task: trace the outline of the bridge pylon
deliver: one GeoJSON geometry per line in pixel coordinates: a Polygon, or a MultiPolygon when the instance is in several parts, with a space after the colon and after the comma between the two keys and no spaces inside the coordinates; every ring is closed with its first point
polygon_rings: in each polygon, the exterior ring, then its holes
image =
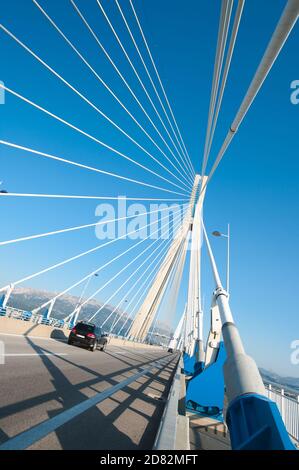
{"type": "Polygon", "coordinates": [[[166,290],[170,277],[170,276],[182,250],[187,250],[187,242],[193,222],[196,204],[198,198],[199,184],[202,180],[200,175],[196,175],[190,198],[189,206],[186,214],[182,222],[181,228],[178,231],[165,257],[150,289],[131,326],[128,336],[137,340],[144,341],[153,322],[166,290]]]}

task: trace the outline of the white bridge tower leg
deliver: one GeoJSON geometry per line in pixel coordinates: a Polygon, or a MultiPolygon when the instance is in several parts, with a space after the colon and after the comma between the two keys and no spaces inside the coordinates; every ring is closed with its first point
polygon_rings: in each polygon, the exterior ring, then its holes
{"type": "Polygon", "coordinates": [[[182,249],[183,249],[193,221],[193,217],[195,209],[196,200],[201,179],[200,175],[196,175],[193,188],[191,194],[189,208],[185,217],[182,223],[182,226],[172,243],[166,255],[159,271],[142,305],[133,322],[129,332],[129,337],[143,341],[146,337],[157,312],[157,311],[166,289],[170,274],[182,249]]]}
{"type": "MultiPolygon", "coordinates": [[[[191,228],[192,239],[191,244],[189,279],[187,310],[187,330],[186,334],[187,338],[186,351],[190,356],[194,356],[196,350],[196,363],[204,364],[205,360],[205,356],[203,338],[203,315],[201,301],[201,262],[202,232],[202,224],[201,224],[203,204],[205,193],[204,189],[196,205],[193,222],[191,228]]],[[[206,183],[207,177],[203,177],[202,186],[206,183]]]]}

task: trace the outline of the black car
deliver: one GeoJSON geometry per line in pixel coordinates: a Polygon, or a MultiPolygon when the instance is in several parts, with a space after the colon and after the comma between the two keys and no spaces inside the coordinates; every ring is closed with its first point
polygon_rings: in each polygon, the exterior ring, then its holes
{"type": "Polygon", "coordinates": [[[76,344],[81,345],[87,347],[91,351],[95,351],[99,347],[103,351],[106,347],[108,340],[108,335],[102,332],[101,328],[92,323],[82,321],[77,323],[75,327],[71,331],[69,335],[68,342],[69,345],[76,344]]]}

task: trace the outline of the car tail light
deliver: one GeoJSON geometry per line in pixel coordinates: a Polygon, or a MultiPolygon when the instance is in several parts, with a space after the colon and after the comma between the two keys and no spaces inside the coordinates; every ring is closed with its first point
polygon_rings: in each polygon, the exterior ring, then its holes
{"type": "Polygon", "coordinates": [[[87,336],[87,337],[92,338],[94,339],[95,337],[96,336],[92,333],[88,333],[87,336]]]}
{"type": "Polygon", "coordinates": [[[71,332],[76,334],[76,328],[74,328],[76,327],[72,328],[71,332]]]}

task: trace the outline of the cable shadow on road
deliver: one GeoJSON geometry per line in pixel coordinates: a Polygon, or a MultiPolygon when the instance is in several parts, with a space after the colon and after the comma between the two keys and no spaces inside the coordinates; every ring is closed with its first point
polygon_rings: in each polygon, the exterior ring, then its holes
{"type": "MultiPolygon", "coordinates": [[[[66,424],[56,430],[56,437],[63,449],[100,449],[119,450],[151,449],[157,432],[165,404],[164,401],[156,400],[149,396],[146,392],[154,381],[164,371],[159,369],[147,376],[142,377],[144,383],[138,385],[137,390],[135,382],[124,388],[97,406],[90,409],[66,424]],[[101,419],[97,413],[101,413],[101,419]]],[[[168,392],[169,384],[166,384],[163,394],[166,396],[168,392]]]]}
{"type": "MultiPolygon", "coordinates": [[[[136,365],[128,363],[129,367],[119,370],[107,375],[100,374],[87,367],[78,365],[66,358],[55,354],[43,347],[35,344],[30,338],[26,337],[27,341],[37,354],[50,353],[55,357],[90,373],[96,376],[94,379],[89,380],[73,385],[65,376],[49,356],[43,355],[39,356],[43,364],[49,372],[55,391],[47,394],[12,405],[7,406],[0,414],[8,416],[47,402],[56,400],[59,405],[59,409],[47,411],[49,418],[57,415],[63,410],[70,408],[76,404],[86,400],[87,396],[79,390],[85,387],[91,387],[97,384],[102,380],[112,385],[119,383],[114,378],[138,368],[145,366],[154,360],[145,361],[136,365]]],[[[56,437],[52,437],[55,446],[72,449],[79,448],[104,448],[112,445],[111,449],[132,449],[137,448],[130,437],[127,435],[125,430],[119,431],[113,423],[110,415],[107,416],[96,407],[92,407],[78,422],[78,431],[81,436],[80,440],[81,444],[73,440],[67,431],[68,425],[64,425],[63,428],[57,430],[55,434],[56,437]],[[109,433],[104,434],[110,436],[104,447],[101,446],[99,440],[94,433],[90,437],[90,432],[86,433],[89,437],[85,439],[82,435],[82,418],[86,423],[86,428],[94,430],[105,419],[105,427],[109,426],[109,433]],[[88,416],[85,420],[84,416],[88,416]],[[116,447],[113,447],[115,442],[116,447]]],[[[69,424],[73,423],[71,435],[74,431],[75,421],[73,420],[69,424]]],[[[7,440],[7,436],[2,436],[1,442],[7,440]]],[[[119,414],[119,417],[124,412],[124,408],[119,414]]],[[[143,419],[147,418],[140,412],[143,419]]],[[[39,445],[43,445],[42,440],[39,445]]],[[[138,413],[135,409],[134,414],[138,413]]]]}
{"type": "MultiPolygon", "coordinates": [[[[99,373],[85,366],[76,363],[64,357],[54,353],[44,347],[38,346],[33,343],[31,339],[27,337],[26,340],[32,343],[32,347],[35,346],[38,353],[51,353],[55,357],[59,358],[59,360],[71,366],[73,366],[83,371],[91,374],[96,377],[71,386],[75,389],[79,389],[85,387],[90,387],[96,385],[101,381],[105,381],[112,385],[113,385],[119,382],[113,378],[120,377],[122,374],[126,379],[128,373],[132,373],[138,369],[146,366],[154,361],[147,361],[141,362],[137,365],[129,364],[129,367],[120,369],[107,375],[99,373]]],[[[26,399],[17,403],[8,405],[1,408],[0,414],[0,418],[3,418],[30,408],[41,405],[48,401],[57,399],[57,391],[52,391],[33,398],[26,399]]],[[[124,362],[122,360],[118,358],[119,362],[124,362]]],[[[158,359],[164,358],[166,356],[163,356],[158,359]]]]}
{"type": "MultiPolygon", "coordinates": [[[[73,420],[69,423],[71,426],[71,437],[69,434],[68,424],[63,426],[50,435],[44,438],[32,447],[50,448],[59,448],[64,449],[69,448],[74,449],[81,448],[90,448],[90,435],[94,433],[95,425],[99,426],[103,422],[104,414],[95,406],[86,412],[89,416],[88,423],[88,428],[84,429],[80,416],[78,422],[73,420]],[[79,441],[72,439],[72,432],[77,424],[80,437],[79,441]],[[43,440],[46,446],[43,447],[43,440]],[[71,438],[71,445],[69,438],[71,438]],[[66,444],[71,446],[69,447],[66,444]]],[[[50,379],[56,392],[56,399],[59,404],[59,409],[55,410],[47,410],[48,417],[51,418],[72,407],[86,400],[88,396],[77,388],[73,386],[71,382],[53,361],[51,356],[41,355],[40,358],[43,364],[47,369],[50,375],[50,379]]],[[[132,441],[129,437],[114,427],[112,431],[113,440],[121,444],[121,448],[128,449],[134,448],[132,441]]],[[[46,351],[43,347],[38,346],[27,337],[27,340],[31,347],[39,354],[46,351]]],[[[93,442],[94,448],[99,448],[98,444],[93,442]]]]}
{"type": "Polygon", "coordinates": [[[126,354],[125,358],[121,355],[117,354],[117,352],[110,352],[108,349],[107,351],[106,349],[105,354],[118,360],[124,363],[125,364],[130,365],[133,367],[134,365],[127,361],[125,359],[137,362],[138,363],[134,366],[138,366],[141,357],[148,360],[148,361],[144,363],[148,363],[152,362],[158,358],[162,357],[161,356],[157,356],[149,357],[139,355],[139,358],[137,359],[134,358],[129,356],[129,355],[126,350],[126,354]]]}

